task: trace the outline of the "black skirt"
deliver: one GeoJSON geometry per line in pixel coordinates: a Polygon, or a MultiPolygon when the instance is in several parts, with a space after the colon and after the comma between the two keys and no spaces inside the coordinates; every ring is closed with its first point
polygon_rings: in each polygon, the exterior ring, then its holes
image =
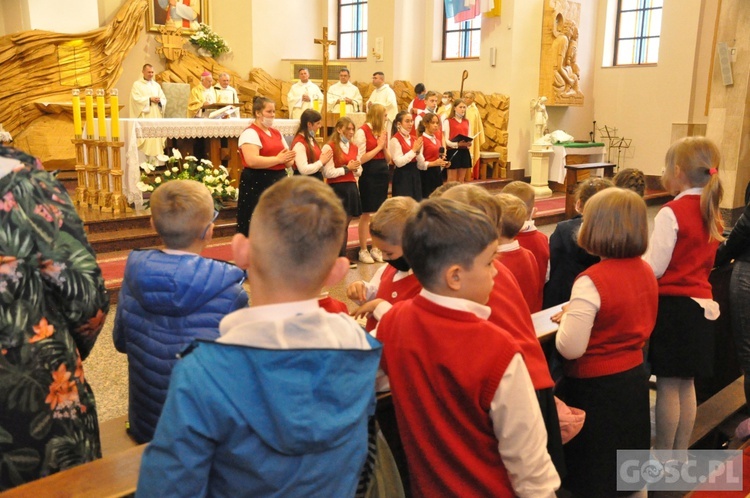
{"type": "Polygon", "coordinates": [[[448,169],[463,169],[472,168],[471,156],[469,150],[466,148],[462,148],[456,149],[448,148],[447,154],[447,158],[451,164],[448,169]]]}
{"type": "Polygon", "coordinates": [[[422,201],[422,191],[420,171],[418,170],[416,160],[403,166],[396,168],[393,174],[392,197],[401,196],[411,197],[418,201],[422,201]]]}
{"type": "Polygon", "coordinates": [[[251,216],[255,208],[262,193],[273,184],[287,176],[286,170],[280,170],[256,169],[245,167],[241,174],[239,186],[239,193],[237,207],[237,232],[248,236],[251,216]]]}
{"type": "Polygon", "coordinates": [[[362,208],[358,189],[356,183],[352,182],[342,182],[329,184],[336,194],[342,201],[346,213],[348,217],[359,217],[362,213],[362,208]]]}
{"type": "Polygon", "coordinates": [[[428,198],[434,191],[443,184],[442,175],[442,168],[437,166],[431,167],[424,171],[420,171],[422,190],[422,195],[424,199],[428,198]]]}
{"type": "Polygon", "coordinates": [[[627,371],[611,375],[584,379],[565,377],[557,391],[559,397],[570,406],[584,410],[586,415],[581,432],[564,446],[565,462],[567,474],[563,481],[563,487],[582,497],[604,497],[617,496],[617,450],[637,449],[648,450],[650,446],[650,422],[648,378],[642,364],[627,371]]]}
{"type": "Polygon", "coordinates": [[[359,191],[361,200],[362,212],[367,213],[372,213],[376,212],[387,198],[389,182],[389,169],[385,159],[374,159],[367,162],[362,165],[362,174],[359,179],[359,191]]]}
{"type": "Polygon", "coordinates": [[[690,378],[695,376],[708,377],[713,376],[714,352],[715,345],[714,330],[715,322],[705,318],[703,308],[690,297],[680,296],[659,296],[659,305],[655,327],[649,342],[648,358],[651,365],[651,373],[657,376],[690,378]]]}
{"type": "Polygon", "coordinates": [[[294,176],[308,176],[312,178],[315,178],[321,181],[324,181],[324,178],[322,172],[320,171],[308,175],[304,175],[296,169],[294,169],[294,176]]]}

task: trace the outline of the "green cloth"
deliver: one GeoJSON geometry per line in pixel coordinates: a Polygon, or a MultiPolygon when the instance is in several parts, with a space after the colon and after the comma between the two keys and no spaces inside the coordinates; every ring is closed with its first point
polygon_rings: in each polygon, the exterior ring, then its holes
{"type": "Polygon", "coordinates": [[[598,147],[602,147],[606,144],[599,142],[583,142],[585,143],[577,142],[561,142],[554,145],[562,146],[568,148],[579,148],[598,147]]]}

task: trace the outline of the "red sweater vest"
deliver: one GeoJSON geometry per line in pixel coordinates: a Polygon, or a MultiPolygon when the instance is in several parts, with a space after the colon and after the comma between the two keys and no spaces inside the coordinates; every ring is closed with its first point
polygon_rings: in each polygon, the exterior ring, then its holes
{"type": "MultiPolygon", "coordinates": [[[[403,155],[409,153],[412,149],[412,144],[407,143],[403,135],[398,131],[394,136],[400,144],[403,155]]],[[[416,164],[416,157],[410,162],[403,166],[404,167],[411,163],[416,164]]],[[[412,143],[414,139],[412,136],[412,143]]]]}
{"type": "Polygon", "coordinates": [[[423,155],[426,161],[433,162],[439,159],[440,155],[439,149],[443,147],[442,142],[442,133],[438,130],[434,136],[436,142],[434,143],[428,138],[425,136],[423,136],[423,155]]]}
{"type": "Polygon", "coordinates": [[[543,288],[540,283],[538,266],[533,254],[527,249],[520,247],[518,249],[506,252],[498,252],[497,259],[510,270],[516,279],[531,313],[534,313],[542,309],[543,288]]]}
{"type": "Polygon", "coordinates": [[[530,312],[517,281],[509,269],[496,260],[494,264],[497,271],[494,281],[494,285],[487,304],[492,309],[489,321],[509,333],[518,344],[521,351],[535,389],[539,390],[553,387],[554,385],[544,353],[534,330],[530,312]]]}
{"type": "Polygon", "coordinates": [[[348,308],[346,304],[340,301],[329,296],[319,299],[318,302],[319,307],[330,313],[344,313],[348,315],[348,308]]]}
{"type": "Polygon", "coordinates": [[[703,223],[700,208],[700,195],[687,195],[679,199],[667,203],[664,207],[670,207],[674,213],[678,224],[677,238],[670,262],[665,272],[658,281],[660,295],[684,296],[699,298],[713,299],[712,288],[708,278],[714,263],[718,242],[714,240],[709,241],[709,233],[703,223]]]}
{"type": "MultiPolygon", "coordinates": [[[[369,152],[377,147],[377,139],[374,135],[370,126],[370,124],[366,123],[360,128],[362,130],[365,136],[366,142],[365,152],[369,152]]],[[[382,148],[372,159],[385,159],[385,155],[382,148]]]]}
{"type": "MultiPolygon", "coordinates": [[[[407,276],[395,282],[393,280],[397,271],[393,266],[387,265],[381,276],[381,278],[375,298],[383,299],[392,304],[412,298],[420,293],[422,286],[413,274],[407,276]]],[[[367,321],[365,329],[369,332],[375,329],[377,322],[372,316],[367,321]]]]}
{"type": "MultiPolygon", "coordinates": [[[[260,156],[267,157],[271,157],[275,156],[280,152],[285,149],[282,135],[279,131],[273,128],[268,129],[271,134],[270,136],[253,123],[248,127],[255,130],[261,142],[260,156]]],[[[264,169],[271,170],[284,170],[287,166],[283,163],[281,163],[264,169]]],[[[240,154],[242,161],[243,167],[249,167],[245,161],[244,157],[240,154]]]]}
{"type": "Polygon", "coordinates": [[[658,286],[651,267],[639,257],[623,259],[607,259],[590,267],[581,274],[591,278],[601,298],[601,306],[595,319],[586,351],[582,357],[565,363],[565,375],[576,378],[589,378],[610,375],[626,371],[643,363],[643,348],[655,325],[658,305],[658,286]]]}
{"type": "MultiPolygon", "coordinates": [[[[333,159],[334,165],[338,168],[345,168],[349,161],[356,160],[358,151],[357,147],[351,142],[349,144],[349,153],[344,153],[342,149],[341,154],[336,154],[335,151],[334,144],[330,141],[328,144],[334,152],[333,159]]],[[[344,175],[334,178],[330,178],[326,179],[328,184],[342,183],[349,182],[353,183],[356,181],[353,172],[347,169],[346,173],[344,175]]]]}
{"type": "Polygon", "coordinates": [[[413,495],[426,497],[479,496],[510,497],[514,495],[507,472],[498,451],[498,443],[488,414],[492,398],[510,361],[519,348],[506,332],[471,313],[442,307],[418,295],[414,299],[398,303],[383,317],[378,328],[378,338],[384,345],[381,363],[390,380],[397,420],[408,462],[413,495]]]}
{"type": "Polygon", "coordinates": [[[463,119],[460,123],[454,118],[448,119],[450,133],[448,139],[454,142],[453,138],[457,135],[462,134],[469,137],[469,122],[467,119],[463,119]]]}
{"type": "MultiPolygon", "coordinates": [[[[292,142],[291,148],[293,149],[296,144],[300,143],[305,147],[308,163],[313,163],[317,161],[320,157],[321,151],[316,141],[314,139],[312,142],[312,147],[313,157],[311,157],[307,148],[307,138],[306,138],[299,134],[296,134],[292,142]]],[[[295,163],[293,167],[296,171],[298,169],[296,163],[295,163]]]]}
{"type": "Polygon", "coordinates": [[[539,269],[539,274],[542,288],[546,280],[548,265],[550,258],[550,253],[549,240],[545,234],[537,230],[532,230],[524,232],[518,232],[516,239],[522,247],[531,251],[535,258],[539,269]]]}

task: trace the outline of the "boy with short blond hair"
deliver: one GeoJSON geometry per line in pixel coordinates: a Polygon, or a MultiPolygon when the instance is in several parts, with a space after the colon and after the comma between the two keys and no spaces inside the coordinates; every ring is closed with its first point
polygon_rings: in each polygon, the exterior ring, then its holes
{"type": "Polygon", "coordinates": [[[382,347],[346,315],[328,313],[317,305],[322,286],[336,283],[348,272],[348,259],[338,257],[347,218],[341,203],[330,187],[313,178],[297,176],[279,181],[263,193],[251,219],[250,239],[239,233],[232,239],[236,263],[247,268],[253,302],[251,308],[233,313],[220,322],[221,337],[215,342],[198,342],[175,368],[170,391],[154,440],[145,451],[136,495],[234,496],[353,496],[367,455],[367,423],[375,408],[374,381],[382,347]]]}
{"type": "Polygon", "coordinates": [[[219,323],[225,315],[248,305],[248,297],[242,286],[245,276],[244,271],[230,263],[201,257],[200,253],[212,239],[215,215],[213,199],[205,185],[193,180],[168,181],[151,195],[151,222],[167,248],[160,250],[135,250],[128,255],[113,331],[115,349],[128,355],[129,383],[129,433],[140,444],[151,440],[165,402],[172,370],[177,361],[177,355],[195,339],[213,340],[219,336],[219,323]]]}
{"type": "Polygon", "coordinates": [[[485,215],[475,208],[447,199],[431,199],[423,202],[407,222],[403,237],[404,252],[424,289],[414,299],[397,303],[381,320],[376,333],[384,345],[382,366],[390,380],[399,428],[408,460],[412,495],[420,496],[513,496],[554,497],[559,478],[546,451],[546,433],[529,375],[515,341],[503,330],[487,321],[491,310],[486,306],[496,270],[493,264],[497,243],[496,229],[485,215]],[[450,389],[436,389],[437,386],[454,386],[450,389]]]}
{"type": "Polygon", "coordinates": [[[524,225],[527,216],[526,206],[521,199],[511,194],[501,193],[495,196],[501,211],[501,220],[498,226],[499,244],[497,257],[502,264],[509,268],[516,278],[531,312],[534,313],[542,309],[543,290],[542,281],[539,277],[539,269],[536,259],[531,251],[521,246],[516,237],[524,225]]]}
{"type": "Polygon", "coordinates": [[[524,202],[527,211],[526,220],[523,226],[516,237],[520,245],[532,252],[536,258],[540,280],[540,284],[543,288],[545,283],[549,278],[550,250],[548,237],[537,229],[533,218],[537,210],[535,206],[535,192],[532,186],[527,183],[520,181],[512,181],[503,188],[502,192],[516,196],[524,202]]]}

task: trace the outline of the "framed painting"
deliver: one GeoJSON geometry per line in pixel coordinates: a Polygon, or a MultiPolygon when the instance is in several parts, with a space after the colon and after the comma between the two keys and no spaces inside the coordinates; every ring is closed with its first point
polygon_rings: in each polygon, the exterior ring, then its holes
{"type": "Polygon", "coordinates": [[[189,35],[194,33],[199,27],[199,23],[209,24],[208,14],[209,10],[209,0],[148,0],[147,27],[147,31],[154,32],[158,32],[160,26],[171,24],[181,28],[184,35],[189,35]]]}

